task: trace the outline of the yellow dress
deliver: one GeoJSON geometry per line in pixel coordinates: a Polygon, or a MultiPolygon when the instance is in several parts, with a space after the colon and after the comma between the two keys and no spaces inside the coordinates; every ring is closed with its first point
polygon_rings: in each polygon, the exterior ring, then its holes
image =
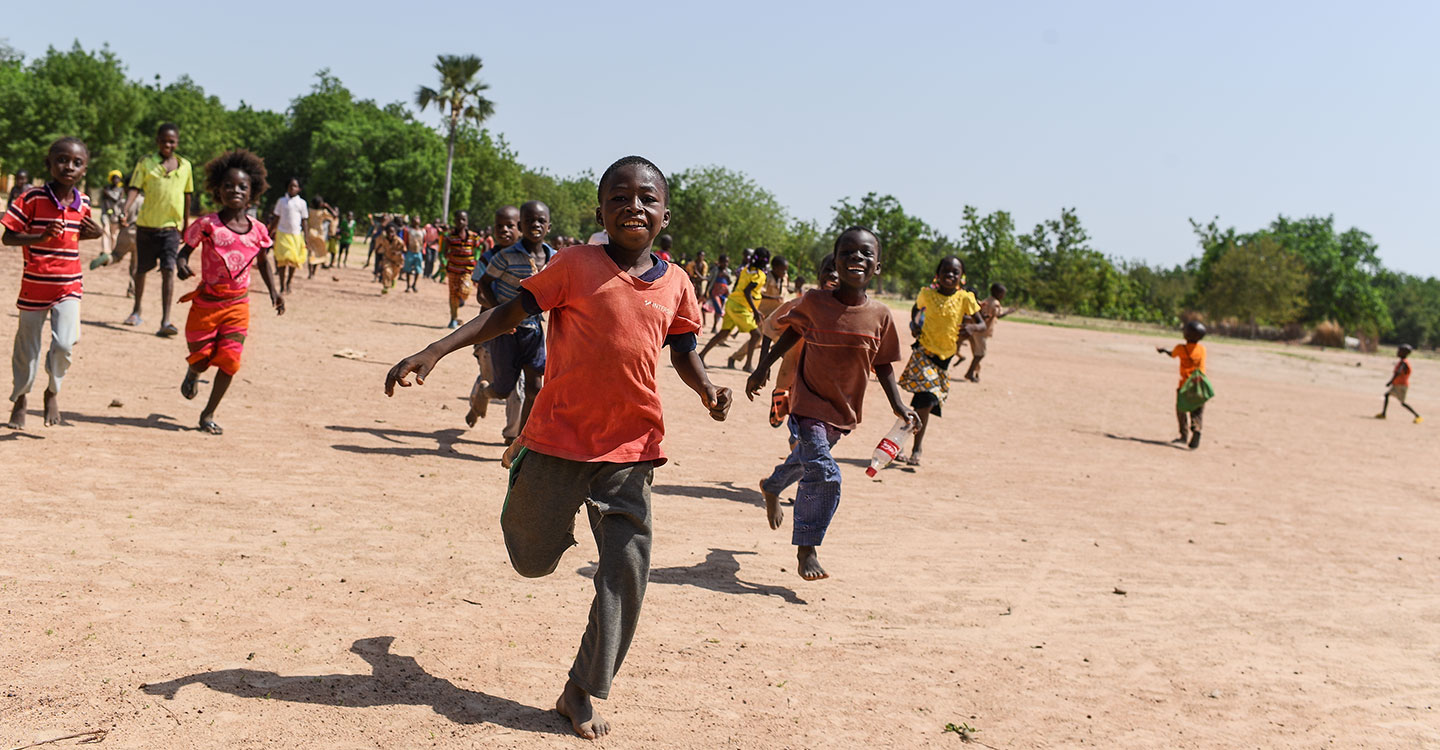
{"type": "Polygon", "coordinates": [[[766,272],[761,269],[752,269],[747,267],[740,272],[737,282],[727,300],[722,321],[722,329],[736,329],[741,333],[748,333],[758,328],[758,322],[744,295],[745,290],[752,282],[756,286],[750,296],[752,300],[758,307],[767,278],[766,272]]]}
{"type": "Polygon", "coordinates": [[[305,243],[309,257],[308,263],[313,265],[323,263],[328,259],[327,241],[324,230],[324,222],[336,220],[336,216],[330,209],[318,209],[311,212],[305,222],[305,243]]]}

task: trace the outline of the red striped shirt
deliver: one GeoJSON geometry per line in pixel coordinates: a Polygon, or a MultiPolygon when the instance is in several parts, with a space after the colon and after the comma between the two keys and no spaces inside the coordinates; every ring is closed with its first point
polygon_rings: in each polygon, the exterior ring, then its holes
{"type": "Polygon", "coordinates": [[[79,233],[82,220],[91,213],[89,197],[77,188],[64,203],[47,186],[28,188],[12,203],[0,222],[5,228],[20,233],[42,233],[53,223],[62,221],[64,228],[59,237],[24,247],[24,269],[17,305],[20,310],[43,311],[65,299],[80,299],[82,294],[82,270],[79,254],[79,233]]]}

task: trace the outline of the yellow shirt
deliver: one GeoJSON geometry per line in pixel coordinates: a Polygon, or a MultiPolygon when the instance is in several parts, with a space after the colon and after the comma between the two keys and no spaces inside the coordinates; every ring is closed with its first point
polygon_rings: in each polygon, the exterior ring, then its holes
{"type": "Polygon", "coordinates": [[[154,228],[183,228],[186,195],[193,192],[192,164],[186,159],[175,155],[179,166],[167,174],[158,154],[149,154],[138,162],[129,182],[129,187],[138,189],[145,194],[145,200],[138,213],[136,224],[141,227],[154,228]]]}
{"type": "Polygon", "coordinates": [[[750,296],[757,307],[762,298],[762,294],[767,278],[766,271],[747,267],[740,272],[737,282],[732,289],[732,293],[727,301],[727,305],[733,305],[738,309],[748,309],[743,294],[746,288],[753,282],[756,286],[750,296]]]}
{"type": "Polygon", "coordinates": [[[973,293],[962,289],[948,296],[926,286],[920,292],[914,305],[924,313],[924,320],[918,342],[930,353],[943,359],[954,356],[957,351],[957,340],[964,317],[978,312],[981,308],[973,293]]]}

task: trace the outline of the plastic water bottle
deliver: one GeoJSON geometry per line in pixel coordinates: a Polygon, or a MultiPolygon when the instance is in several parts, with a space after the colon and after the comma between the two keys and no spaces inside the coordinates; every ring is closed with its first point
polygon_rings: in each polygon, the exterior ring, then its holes
{"type": "Polygon", "coordinates": [[[887,466],[901,451],[903,446],[919,426],[902,418],[897,420],[894,426],[881,440],[873,452],[871,461],[865,472],[868,477],[874,477],[879,470],[887,466]]]}

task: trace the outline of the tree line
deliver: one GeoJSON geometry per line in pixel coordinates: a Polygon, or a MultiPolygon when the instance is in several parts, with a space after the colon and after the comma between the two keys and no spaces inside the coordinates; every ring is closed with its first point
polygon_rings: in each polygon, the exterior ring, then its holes
{"type": "MultiPolygon", "coordinates": [[[[1169,324],[1196,313],[1239,334],[1262,335],[1331,323],[1370,341],[1403,341],[1430,349],[1440,345],[1440,281],[1384,269],[1371,236],[1356,228],[1338,230],[1331,217],[1283,217],[1250,232],[1191,221],[1200,253],[1185,263],[1168,267],[1117,258],[1096,249],[1074,208],[1065,208],[1024,232],[1006,210],[984,214],[968,206],[954,232],[942,231],[906,211],[896,197],[873,193],[836,200],[828,223],[793,216],[775,195],[736,170],[709,164],[671,173],[671,233],[680,254],[729,255],[734,262],[745,248],[764,246],[792,261],[793,272],[810,276],[840,230],[853,224],[874,228],[884,244],[882,288],[908,296],[930,282],[939,259],[955,254],[965,261],[968,285],[982,295],[993,281],[1006,284],[1013,303],[1050,312],[1169,324]]],[[[448,135],[418,119],[407,105],[358,98],[327,70],[317,73],[310,90],[295,97],[284,113],[257,109],[244,103],[230,109],[185,75],[169,83],[133,81],[110,49],[86,50],[77,43],[69,50],[52,49],[29,61],[0,44],[0,166],[6,174],[22,167],[42,175],[45,150],[56,137],[75,134],[91,147],[93,183],[112,168],[125,172],[152,147],[155,128],[166,120],[181,125],[181,152],[199,164],[234,146],[248,148],[266,158],[274,201],[289,177],[298,177],[308,194],[360,213],[387,211],[439,217],[443,201],[448,135]]],[[[595,174],[589,171],[564,177],[524,164],[502,135],[463,120],[455,120],[450,204],[484,221],[497,206],[541,199],[551,207],[554,233],[583,238],[594,232],[595,174]]]]}

